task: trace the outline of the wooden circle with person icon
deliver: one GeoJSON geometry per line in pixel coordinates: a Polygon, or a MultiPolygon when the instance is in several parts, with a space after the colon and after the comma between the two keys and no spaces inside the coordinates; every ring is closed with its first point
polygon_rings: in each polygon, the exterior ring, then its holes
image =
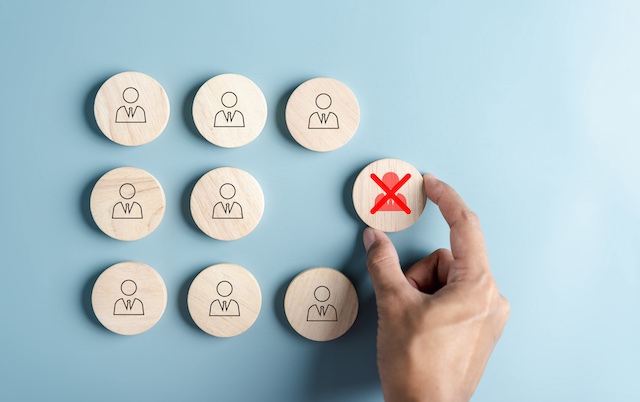
{"type": "Polygon", "coordinates": [[[103,271],[93,286],[91,299],[93,310],[100,323],[113,332],[123,335],[135,335],[147,331],[157,323],[165,311],[167,300],[167,291],[164,281],[158,272],[151,267],[141,262],[129,261],[115,264],[103,271]]]}
{"type": "Polygon", "coordinates": [[[358,215],[364,223],[373,228],[387,232],[395,232],[403,230],[414,224],[420,217],[425,207],[427,199],[422,175],[417,169],[405,161],[389,158],[379,160],[371,163],[362,170],[355,180],[352,195],[354,207],[358,215]]]}
{"type": "Polygon", "coordinates": [[[200,134],[208,141],[218,146],[226,148],[234,148],[246,145],[256,139],[263,129],[267,118],[267,105],[265,97],[259,87],[251,80],[241,75],[235,74],[221,74],[210,79],[201,86],[194,98],[192,109],[193,120],[200,134]]]}
{"type": "Polygon", "coordinates": [[[232,167],[221,167],[210,171],[202,176],[193,188],[190,200],[190,208],[193,219],[197,226],[207,235],[218,240],[235,240],[243,237],[253,231],[260,221],[264,210],[264,198],[262,190],[256,179],[250,174],[240,169],[232,167]]]}
{"type": "Polygon", "coordinates": [[[137,72],[125,72],[114,75],[105,81],[98,91],[94,103],[94,115],[98,126],[104,135],[112,141],[125,146],[137,146],[150,142],[159,136],[167,125],[170,113],[170,106],[168,97],[162,86],[153,78],[145,74],[137,72]]]}
{"type": "Polygon", "coordinates": [[[144,170],[132,167],[120,167],[112,170],[103,175],[94,186],[90,199],[90,210],[96,224],[104,233],[115,239],[126,241],[138,240],[148,235],[158,227],[163,218],[166,205],[165,194],[160,184],[154,176],[144,170]]]}
{"type": "Polygon", "coordinates": [[[345,145],[353,136],[358,128],[360,117],[360,109],[357,99],[352,91],[343,83],[335,79],[322,77],[309,80],[303,83],[294,90],[286,104],[285,115],[286,125],[293,138],[301,145],[310,150],[321,152],[332,151],[345,145]]]}
{"type": "Polygon", "coordinates": [[[210,266],[199,273],[195,278],[189,288],[187,299],[187,303],[190,314],[196,325],[208,334],[219,337],[230,337],[238,335],[249,329],[255,322],[260,312],[262,301],[260,287],[254,276],[247,269],[235,264],[224,263],[210,266]]]}
{"type": "Polygon", "coordinates": [[[357,293],[351,281],[339,271],[332,268],[318,267],[304,271],[295,277],[289,285],[285,295],[284,306],[286,316],[293,329],[305,338],[316,341],[329,341],[344,335],[352,326],[356,318],[359,306],[357,293]]]}

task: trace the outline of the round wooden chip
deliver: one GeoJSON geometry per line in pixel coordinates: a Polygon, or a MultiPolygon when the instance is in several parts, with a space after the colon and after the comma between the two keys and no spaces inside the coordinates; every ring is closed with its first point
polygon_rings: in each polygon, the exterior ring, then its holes
{"type": "Polygon", "coordinates": [[[147,265],[139,262],[121,262],[106,269],[98,278],[92,290],[92,306],[98,320],[110,331],[123,335],[135,335],[146,331],[155,325],[163,315],[167,302],[167,291],[163,279],[154,269],[147,265]]]}
{"type": "Polygon", "coordinates": [[[232,148],[243,146],[254,140],[261,133],[267,118],[267,105],[264,95],[256,84],[246,77],[235,74],[222,74],[208,80],[198,91],[195,97],[192,110],[195,125],[204,138],[210,142],[221,147],[232,148]]]}
{"type": "Polygon", "coordinates": [[[157,138],[165,128],[169,118],[170,110],[169,100],[162,86],[152,78],[147,75],[137,72],[124,72],[115,75],[108,79],[101,87],[96,96],[94,106],[94,113],[98,126],[105,136],[114,142],[127,146],[135,146],[145,144],[157,138]]]}
{"type": "Polygon", "coordinates": [[[262,190],[256,179],[248,173],[240,169],[231,167],[222,167],[210,171],[201,177],[192,191],[190,205],[192,216],[198,227],[207,235],[218,240],[235,240],[243,237],[250,233],[258,225],[264,210],[264,198],[262,190]]]}
{"type": "Polygon", "coordinates": [[[287,103],[285,113],[286,124],[292,136],[299,144],[308,149],[320,152],[332,151],[345,145],[355,133],[359,124],[360,114],[359,104],[353,92],[342,82],[329,78],[316,78],[305,82],[295,89],[287,103]]]}
{"type": "Polygon", "coordinates": [[[421,215],[425,207],[426,197],[422,176],[418,170],[406,162],[396,159],[382,159],[372,163],[365,167],[355,180],[353,191],[353,201],[355,209],[360,218],[370,227],[387,232],[394,232],[406,229],[415,223],[421,215]]]}
{"type": "Polygon", "coordinates": [[[164,192],[159,182],[149,173],[141,169],[130,167],[122,167],[111,170],[101,177],[95,185],[91,193],[90,204],[91,213],[98,227],[105,233],[114,239],[129,241],[143,238],[155,230],[162,220],[166,205],[164,192]]]}
{"type": "Polygon", "coordinates": [[[295,331],[304,337],[316,341],[329,341],[340,337],[350,329],[356,318],[359,305],[356,291],[350,280],[340,272],[331,268],[319,267],[304,271],[294,278],[286,291],[284,303],[285,313],[289,322],[295,331]]]}
{"type": "Polygon", "coordinates": [[[260,288],[254,276],[247,270],[239,265],[229,264],[218,264],[209,267],[198,274],[190,286],[188,294],[188,306],[191,316],[196,324],[205,332],[211,335],[219,337],[231,337],[239,335],[249,329],[255,322],[260,312],[262,300],[260,288]]]}

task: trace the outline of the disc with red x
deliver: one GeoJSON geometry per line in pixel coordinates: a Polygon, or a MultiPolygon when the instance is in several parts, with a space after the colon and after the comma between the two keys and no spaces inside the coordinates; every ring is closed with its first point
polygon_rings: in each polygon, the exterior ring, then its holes
{"type": "Polygon", "coordinates": [[[426,201],[426,195],[423,183],[423,177],[417,169],[406,162],[396,159],[381,159],[370,164],[363,169],[356,179],[353,190],[353,201],[355,209],[360,218],[370,227],[387,232],[395,232],[403,230],[414,224],[420,217],[425,207],[426,201]]]}

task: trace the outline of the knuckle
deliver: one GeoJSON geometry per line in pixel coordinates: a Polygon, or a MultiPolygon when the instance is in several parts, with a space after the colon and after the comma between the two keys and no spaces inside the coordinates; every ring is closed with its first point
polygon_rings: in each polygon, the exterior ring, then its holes
{"type": "Polygon", "coordinates": [[[400,311],[400,307],[404,305],[401,295],[397,292],[392,289],[388,289],[384,294],[376,297],[377,301],[377,306],[378,312],[381,316],[385,316],[396,317],[400,311]]]}
{"type": "Polygon", "coordinates": [[[367,257],[367,261],[366,264],[369,270],[374,270],[383,269],[397,263],[397,258],[392,254],[387,252],[379,248],[371,250],[367,257]]]}
{"type": "Polygon", "coordinates": [[[477,285],[478,291],[485,295],[489,297],[493,297],[498,294],[497,289],[497,285],[494,279],[490,273],[485,271],[481,273],[477,281],[477,285]]]}
{"type": "Polygon", "coordinates": [[[479,225],[480,221],[478,215],[470,209],[466,208],[460,212],[461,219],[465,222],[474,224],[479,225]]]}
{"type": "Polygon", "coordinates": [[[510,303],[499,292],[498,286],[493,278],[490,274],[483,274],[465,293],[465,304],[468,313],[484,321],[495,322],[499,327],[504,327],[510,315],[510,303]]]}
{"type": "Polygon", "coordinates": [[[475,297],[474,297],[477,308],[487,314],[493,313],[496,309],[497,304],[496,303],[500,296],[497,285],[491,275],[485,272],[476,283],[475,292],[475,297]]]}
{"type": "Polygon", "coordinates": [[[506,323],[510,315],[510,311],[511,309],[510,304],[506,298],[504,296],[500,295],[500,312],[504,322],[506,323]]]}
{"type": "Polygon", "coordinates": [[[451,252],[447,249],[443,248],[440,248],[435,251],[435,252],[438,256],[439,257],[444,257],[449,255],[450,253],[451,252]]]}
{"type": "Polygon", "coordinates": [[[385,304],[390,304],[399,297],[398,291],[395,286],[391,284],[384,281],[378,281],[374,286],[374,290],[376,295],[376,299],[380,300],[385,304]],[[393,300],[390,302],[387,300],[393,300]]]}
{"type": "Polygon", "coordinates": [[[407,294],[396,289],[388,289],[383,293],[376,295],[376,303],[379,316],[392,321],[401,326],[414,321],[413,315],[423,310],[419,308],[415,308],[419,305],[414,298],[407,294]]]}

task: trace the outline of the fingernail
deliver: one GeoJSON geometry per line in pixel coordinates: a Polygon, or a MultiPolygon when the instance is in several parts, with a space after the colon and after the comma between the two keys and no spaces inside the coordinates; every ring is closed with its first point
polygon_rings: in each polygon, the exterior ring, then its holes
{"type": "Polygon", "coordinates": [[[370,228],[366,228],[363,233],[363,241],[365,250],[367,253],[369,249],[376,239],[376,237],[374,229],[370,228]]]}

